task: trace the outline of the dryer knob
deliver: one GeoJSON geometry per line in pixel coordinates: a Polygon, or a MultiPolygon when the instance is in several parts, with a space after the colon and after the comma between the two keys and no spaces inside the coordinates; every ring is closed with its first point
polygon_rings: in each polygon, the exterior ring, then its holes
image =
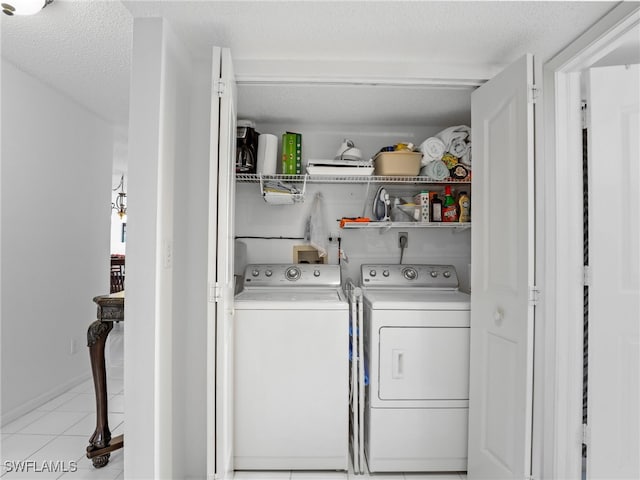
{"type": "Polygon", "coordinates": [[[444,273],[443,271],[443,276],[446,278],[450,278],[451,276],[451,272],[449,271],[445,271],[444,273]]]}
{"type": "Polygon", "coordinates": [[[315,277],[319,277],[321,273],[320,270],[316,269],[315,269],[313,273],[313,274],[315,277]]]}
{"type": "Polygon", "coordinates": [[[374,270],[370,270],[369,274],[371,277],[375,277],[377,274],[378,273],[374,270]]]}
{"type": "Polygon", "coordinates": [[[384,270],[382,274],[383,274],[384,277],[389,277],[390,273],[389,270],[384,270]]]}
{"type": "Polygon", "coordinates": [[[436,278],[438,276],[438,272],[436,271],[431,271],[430,274],[432,278],[436,278]]]}
{"type": "Polygon", "coordinates": [[[259,274],[259,270],[255,269],[252,272],[252,276],[257,277],[259,274]]]}
{"type": "Polygon", "coordinates": [[[266,270],[265,272],[265,276],[267,277],[271,277],[272,275],[272,271],[270,270],[266,270]]]}

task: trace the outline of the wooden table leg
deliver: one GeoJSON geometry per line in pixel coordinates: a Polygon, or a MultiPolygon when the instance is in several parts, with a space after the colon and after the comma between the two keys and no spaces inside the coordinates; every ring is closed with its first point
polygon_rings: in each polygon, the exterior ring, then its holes
{"type": "Polygon", "coordinates": [[[106,453],[102,455],[90,455],[97,450],[103,449],[109,446],[111,441],[111,433],[109,429],[108,422],[107,387],[105,361],[105,344],[107,337],[113,326],[113,322],[109,321],[101,321],[97,320],[90,325],[87,333],[87,337],[96,399],[96,409],[97,415],[96,428],[89,441],[90,445],[87,448],[87,457],[92,459],[93,465],[96,469],[104,466],[109,462],[110,453],[106,453]]]}

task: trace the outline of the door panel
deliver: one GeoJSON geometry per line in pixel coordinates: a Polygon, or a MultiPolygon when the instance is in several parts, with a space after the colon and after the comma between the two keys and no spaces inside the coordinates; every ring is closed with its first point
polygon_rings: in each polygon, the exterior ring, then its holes
{"type": "Polygon", "coordinates": [[[527,55],[472,93],[473,171],[474,212],[472,238],[471,348],[469,416],[469,445],[468,478],[506,479],[525,478],[531,470],[532,360],[533,344],[533,309],[529,301],[529,291],[533,284],[534,237],[533,214],[533,105],[529,88],[533,85],[533,56],[527,55]]]}
{"type": "Polygon", "coordinates": [[[640,418],[638,406],[640,401],[640,226],[637,215],[640,210],[640,150],[638,136],[640,130],[639,65],[592,68],[588,73],[589,97],[587,102],[590,120],[588,136],[589,204],[589,262],[592,280],[589,289],[589,324],[587,421],[590,429],[590,442],[587,448],[587,479],[640,478],[640,418]]]}
{"type": "Polygon", "coordinates": [[[233,357],[232,353],[233,337],[232,327],[234,282],[233,263],[227,260],[234,256],[234,234],[233,221],[235,190],[236,100],[236,86],[229,49],[213,48],[212,67],[211,130],[209,192],[209,237],[208,276],[209,289],[208,318],[208,377],[207,470],[210,479],[215,474],[220,479],[233,478],[233,357]],[[222,93],[218,96],[217,88],[223,87],[222,93]]]}
{"type": "Polygon", "coordinates": [[[380,346],[379,369],[380,374],[379,391],[379,398],[385,400],[439,400],[468,399],[468,377],[469,359],[468,355],[469,335],[469,328],[409,328],[385,327],[380,329],[380,346]]]}

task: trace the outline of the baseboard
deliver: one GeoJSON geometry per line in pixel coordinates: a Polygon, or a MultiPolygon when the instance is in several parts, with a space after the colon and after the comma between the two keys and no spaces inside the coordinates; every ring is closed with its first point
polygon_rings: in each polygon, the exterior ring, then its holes
{"type": "Polygon", "coordinates": [[[4,426],[22,416],[40,407],[56,397],[91,378],[91,374],[84,374],[59,385],[55,388],[21,404],[19,407],[7,412],[3,412],[0,421],[0,425],[4,427],[4,426]]]}

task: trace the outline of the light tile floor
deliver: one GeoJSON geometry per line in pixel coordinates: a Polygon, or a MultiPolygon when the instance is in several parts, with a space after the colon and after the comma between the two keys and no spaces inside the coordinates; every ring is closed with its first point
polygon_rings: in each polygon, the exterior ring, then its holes
{"type": "Polygon", "coordinates": [[[373,480],[377,479],[384,480],[466,480],[466,472],[438,473],[376,473],[372,474],[367,471],[361,475],[356,475],[350,462],[349,468],[348,472],[302,471],[272,471],[268,472],[250,471],[235,471],[234,480],[364,480],[368,479],[373,480]]]}
{"type": "MultiPolygon", "coordinates": [[[[115,480],[124,478],[123,450],[112,452],[108,465],[99,469],[94,468],[91,461],[86,458],[86,448],[96,425],[94,382],[90,379],[58,396],[39,408],[28,413],[1,428],[1,438],[0,449],[2,460],[1,480],[26,479],[40,480],[59,479],[65,480],[74,479],[115,480]]],[[[109,377],[107,382],[109,426],[113,437],[124,433],[123,337],[123,326],[116,324],[109,336],[105,355],[109,377]]]]}
{"type": "MultiPolygon", "coordinates": [[[[81,479],[114,480],[124,478],[123,450],[112,452],[109,463],[104,468],[96,469],[85,455],[89,438],[94,431],[96,422],[95,409],[95,399],[92,380],[88,380],[37,409],[2,427],[2,480],[23,479],[45,480],[54,479],[81,479]]],[[[108,383],[109,396],[108,400],[109,426],[114,437],[123,433],[124,425],[124,400],[123,381],[119,378],[109,378],[108,383]]]]}

